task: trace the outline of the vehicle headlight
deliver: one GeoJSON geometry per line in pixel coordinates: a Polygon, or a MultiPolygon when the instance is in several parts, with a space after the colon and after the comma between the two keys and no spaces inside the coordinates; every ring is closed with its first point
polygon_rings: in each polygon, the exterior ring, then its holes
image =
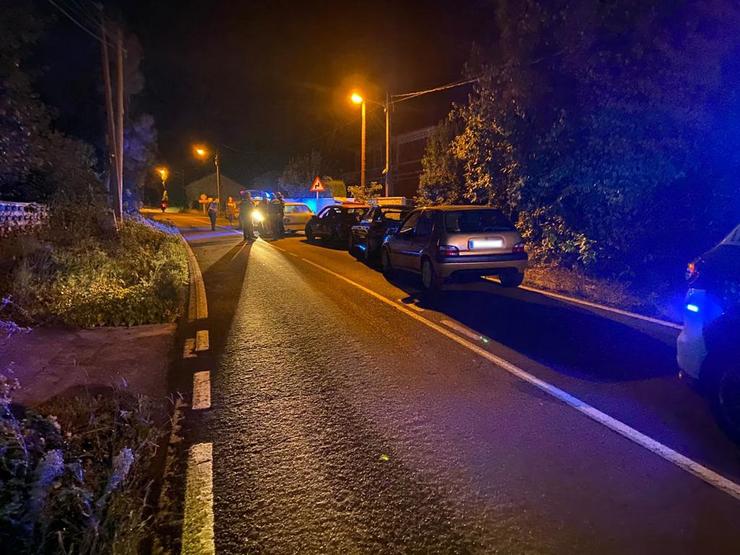
{"type": "Polygon", "coordinates": [[[256,210],[255,210],[252,215],[252,219],[254,223],[255,222],[260,223],[264,221],[264,216],[260,211],[256,210]]]}

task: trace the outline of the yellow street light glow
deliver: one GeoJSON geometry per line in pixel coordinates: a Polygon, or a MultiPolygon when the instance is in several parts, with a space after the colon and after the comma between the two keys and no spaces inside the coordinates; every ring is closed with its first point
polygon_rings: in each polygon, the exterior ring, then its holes
{"type": "Polygon", "coordinates": [[[362,97],[359,93],[355,92],[351,94],[350,100],[355,104],[362,104],[364,101],[363,97],[362,97]]]}
{"type": "Polygon", "coordinates": [[[208,152],[205,147],[199,146],[195,146],[194,148],[194,152],[196,156],[203,158],[204,157],[208,154],[208,152]]]}
{"type": "Polygon", "coordinates": [[[158,167],[157,169],[156,167],[156,171],[160,176],[163,181],[165,181],[166,180],[169,174],[169,172],[168,168],[164,167],[158,167]]]}

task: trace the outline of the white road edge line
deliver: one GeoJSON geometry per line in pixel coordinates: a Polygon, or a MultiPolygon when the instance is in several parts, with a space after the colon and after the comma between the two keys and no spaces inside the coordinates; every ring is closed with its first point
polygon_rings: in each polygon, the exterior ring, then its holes
{"type": "Polygon", "coordinates": [[[213,454],[212,443],[199,443],[190,447],[188,454],[186,477],[186,484],[181,553],[185,555],[208,555],[215,554],[213,495],[213,454]]]}
{"type": "Polygon", "coordinates": [[[288,251],[287,253],[292,256],[296,257],[300,257],[296,253],[288,251]]]}
{"type": "Polygon", "coordinates": [[[211,396],[210,371],[198,371],[193,374],[193,383],[192,406],[192,410],[203,410],[211,408],[211,396]]]}
{"type": "Polygon", "coordinates": [[[364,286],[338,273],[328,269],[312,261],[302,258],[305,262],[356,287],[369,295],[407,315],[493,363],[510,374],[534,386],[578,411],[584,415],[650,451],[685,471],[699,478],[708,484],[740,501],[740,485],[614,418],[566,392],[540,379],[509,362],[472,343],[424,317],[364,286]]]}
{"type": "Polygon", "coordinates": [[[682,325],[672,322],[655,318],[624,310],[593,302],[580,299],[548,291],[527,286],[519,286],[520,289],[541,294],[553,298],[567,302],[601,310],[640,320],[675,329],[682,330],[682,325]]]}

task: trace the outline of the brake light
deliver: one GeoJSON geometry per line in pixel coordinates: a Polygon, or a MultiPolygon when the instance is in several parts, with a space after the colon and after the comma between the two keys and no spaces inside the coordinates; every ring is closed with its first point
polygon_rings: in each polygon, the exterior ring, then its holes
{"type": "Polygon", "coordinates": [[[512,249],[512,253],[525,253],[525,243],[523,242],[519,242],[514,245],[512,249]]]}
{"type": "Polygon", "coordinates": [[[459,256],[459,250],[456,246],[450,245],[439,245],[438,250],[438,254],[442,257],[446,257],[459,256]]]}

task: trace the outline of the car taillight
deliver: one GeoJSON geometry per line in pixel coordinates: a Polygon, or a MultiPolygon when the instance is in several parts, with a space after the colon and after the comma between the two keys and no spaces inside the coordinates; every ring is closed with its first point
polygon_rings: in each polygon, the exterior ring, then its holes
{"type": "Polygon", "coordinates": [[[450,245],[439,245],[438,249],[438,253],[440,257],[446,257],[459,256],[459,250],[456,246],[450,245]]]}
{"type": "Polygon", "coordinates": [[[694,282],[700,275],[701,258],[696,260],[691,262],[687,266],[685,278],[690,283],[694,282]]]}
{"type": "Polygon", "coordinates": [[[512,249],[512,253],[525,253],[525,243],[523,242],[519,242],[514,245],[512,249]]]}

